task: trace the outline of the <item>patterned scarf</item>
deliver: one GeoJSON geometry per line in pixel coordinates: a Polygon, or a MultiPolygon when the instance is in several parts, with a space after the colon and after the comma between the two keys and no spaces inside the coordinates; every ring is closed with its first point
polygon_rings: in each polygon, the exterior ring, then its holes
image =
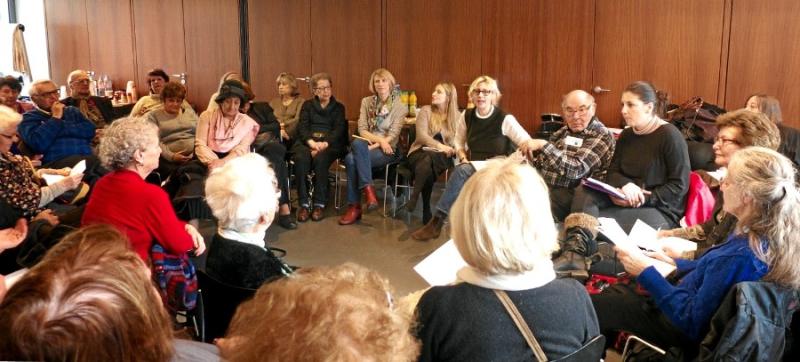
{"type": "Polygon", "coordinates": [[[103,116],[96,104],[95,99],[87,98],[77,98],[79,105],[79,109],[82,114],[91,121],[98,128],[102,128],[106,126],[106,121],[103,116]]]}
{"type": "Polygon", "coordinates": [[[398,99],[400,95],[400,90],[394,89],[386,100],[382,102],[377,94],[373,96],[373,100],[368,119],[369,130],[373,130],[381,126],[390,113],[394,104],[398,99]]]}
{"type": "Polygon", "coordinates": [[[39,205],[41,198],[41,191],[40,186],[36,180],[34,171],[29,162],[24,157],[5,152],[0,159],[0,198],[4,199],[9,205],[22,211],[25,217],[29,218],[34,216],[43,210],[39,205]]]}

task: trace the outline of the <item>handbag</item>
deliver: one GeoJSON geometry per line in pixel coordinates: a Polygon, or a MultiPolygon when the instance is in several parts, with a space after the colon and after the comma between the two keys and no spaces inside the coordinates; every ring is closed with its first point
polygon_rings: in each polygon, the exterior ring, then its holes
{"type": "Polygon", "coordinates": [[[727,111],[712,104],[707,103],[700,97],[693,97],[684,103],[667,112],[668,116],[668,120],[680,130],[686,140],[709,143],[713,143],[718,133],[718,129],[716,126],[716,118],[727,111]]]}
{"type": "Polygon", "coordinates": [[[505,291],[495,289],[494,292],[505,308],[521,333],[532,350],[537,361],[542,362],[548,361],[546,355],[527,324],[519,312],[519,311],[510,299],[505,291]]]}
{"type": "Polygon", "coordinates": [[[180,311],[190,311],[195,308],[198,294],[198,282],[195,268],[189,259],[187,253],[178,256],[167,253],[162,245],[154,242],[151,251],[151,256],[153,273],[153,278],[159,290],[160,295],[164,304],[170,312],[174,313],[180,311]]]}

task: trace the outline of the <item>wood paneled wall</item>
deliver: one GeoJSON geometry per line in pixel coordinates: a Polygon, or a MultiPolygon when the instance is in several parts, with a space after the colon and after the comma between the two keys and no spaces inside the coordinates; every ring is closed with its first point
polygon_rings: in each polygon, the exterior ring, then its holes
{"type": "MultiPolygon", "coordinates": [[[[429,102],[433,85],[443,80],[457,84],[461,106],[466,103],[466,86],[480,73],[498,78],[503,97],[500,104],[531,132],[538,126],[540,113],[560,112],[561,95],[574,88],[591,89],[598,86],[611,91],[597,94],[598,114],[608,125],[620,126],[619,97],[625,85],[636,80],[649,80],[670,94],[675,104],[696,95],[732,110],[741,106],[747,94],[761,91],[778,97],[782,102],[786,123],[800,127],[800,97],[795,96],[800,82],[800,43],[789,41],[800,36],[800,24],[793,19],[800,9],[795,0],[675,0],[653,1],[625,0],[454,0],[363,0],[341,1],[319,0],[193,0],[171,1],[149,0],[45,0],[52,76],[61,84],[71,69],[86,68],[112,75],[117,88],[127,79],[136,79],[141,92],[145,92],[144,73],[152,67],[164,67],[171,74],[186,72],[189,76],[189,99],[202,110],[224,71],[240,69],[238,1],[247,1],[250,80],[259,100],[268,100],[276,96],[275,77],[286,70],[302,78],[324,70],[334,78],[334,95],[346,105],[348,119],[358,118],[360,99],[368,94],[368,76],[376,68],[385,67],[392,71],[403,88],[417,91],[420,106],[429,102]]],[[[302,97],[311,97],[307,84],[300,83],[302,97]]]]}

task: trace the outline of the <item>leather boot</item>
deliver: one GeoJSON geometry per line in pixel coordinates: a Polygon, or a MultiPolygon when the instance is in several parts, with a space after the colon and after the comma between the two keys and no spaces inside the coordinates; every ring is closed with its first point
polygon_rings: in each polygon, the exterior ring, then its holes
{"type": "Polygon", "coordinates": [[[421,228],[412,233],[411,236],[414,240],[425,241],[439,237],[442,228],[446,217],[441,212],[437,212],[430,221],[421,228]]]}
{"type": "Polygon", "coordinates": [[[597,252],[596,239],[599,222],[595,217],[584,213],[575,213],[568,215],[564,222],[564,227],[566,231],[566,238],[561,247],[562,252],[560,256],[553,261],[554,268],[559,277],[572,277],[578,279],[584,279],[588,278],[588,270],[591,265],[591,261],[590,257],[597,252]]]}
{"type": "Polygon", "coordinates": [[[339,225],[348,225],[352,224],[361,219],[362,214],[361,205],[359,204],[349,204],[345,214],[339,219],[339,225]]]}
{"type": "Polygon", "coordinates": [[[374,187],[372,185],[368,185],[363,188],[366,200],[366,210],[370,211],[378,208],[378,202],[377,197],[375,193],[374,187]]]}

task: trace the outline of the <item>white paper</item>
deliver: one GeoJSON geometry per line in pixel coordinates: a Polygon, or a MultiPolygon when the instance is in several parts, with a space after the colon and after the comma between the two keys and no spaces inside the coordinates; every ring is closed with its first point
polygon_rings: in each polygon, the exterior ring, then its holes
{"type": "Polygon", "coordinates": [[[470,162],[477,172],[486,167],[487,163],[487,161],[470,161],[470,162]]]}
{"type": "MultiPolygon", "coordinates": [[[[634,236],[633,229],[630,235],[626,234],[616,220],[612,218],[602,218],[598,218],[600,225],[600,232],[604,234],[608,239],[618,247],[629,253],[636,253],[645,254],[636,240],[631,237],[634,236]]],[[[676,269],[675,265],[644,255],[651,260],[652,264],[655,268],[662,276],[666,276],[676,269]]],[[[634,225],[641,223],[639,232],[646,236],[649,232],[648,229],[657,234],[656,230],[640,220],[634,225]]],[[[660,246],[656,245],[656,249],[651,250],[660,250],[660,246]]]]}
{"type": "Polygon", "coordinates": [[[657,251],[661,249],[661,245],[658,239],[658,230],[654,229],[649,225],[639,219],[637,219],[629,234],[629,239],[636,243],[640,248],[651,251],[657,251]]]}
{"type": "MultiPolygon", "coordinates": [[[[84,173],[86,169],[86,160],[81,160],[71,168],[69,175],[72,176],[84,173]]],[[[66,176],[51,174],[43,174],[42,177],[47,185],[51,185],[63,180],[66,176]]]]}
{"type": "Polygon", "coordinates": [[[432,286],[438,286],[452,284],[457,278],[456,272],[467,265],[458,251],[452,239],[446,242],[414,267],[415,271],[432,286]]]}

